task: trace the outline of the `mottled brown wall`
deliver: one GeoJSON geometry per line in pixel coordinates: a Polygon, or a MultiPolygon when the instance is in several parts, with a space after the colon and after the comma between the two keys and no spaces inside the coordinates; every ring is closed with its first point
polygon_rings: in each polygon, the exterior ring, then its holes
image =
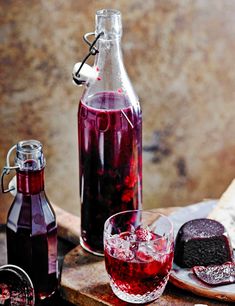
{"type": "MultiPolygon", "coordinates": [[[[86,52],[86,46],[82,40],[82,34],[94,30],[94,17],[96,9],[105,8],[116,8],[122,10],[124,27],[123,48],[126,66],[142,104],[144,121],[144,207],[183,205],[209,197],[218,197],[234,176],[235,168],[235,0],[164,0],[100,1],[48,0],[14,1],[0,0],[0,119],[1,126],[0,141],[0,165],[2,169],[7,151],[11,145],[22,139],[32,138],[39,139],[44,145],[47,158],[47,192],[51,200],[68,210],[78,213],[79,209],[78,198],[77,149],[76,119],[77,105],[82,89],[71,85],[71,70],[74,63],[82,58],[86,52]]],[[[0,209],[7,209],[10,202],[10,196],[0,196],[0,209]]]]}

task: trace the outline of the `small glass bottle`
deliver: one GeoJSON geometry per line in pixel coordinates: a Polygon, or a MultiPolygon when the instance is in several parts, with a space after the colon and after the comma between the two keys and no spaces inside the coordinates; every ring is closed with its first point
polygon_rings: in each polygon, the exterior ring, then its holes
{"type": "Polygon", "coordinates": [[[17,184],[17,192],[8,214],[6,231],[7,233],[7,246],[8,264],[16,265],[22,268],[30,277],[34,285],[35,293],[37,299],[44,299],[52,295],[55,291],[57,287],[57,227],[55,214],[46,196],[44,189],[44,176],[45,160],[43,154],[41,142],[34,140],[20,141],[16,147],[16,156],[15,160],[17,184]]]}
{"type": "Polygon", "coordinates": [[[85,90],[79,104],[78,115],[79,165],[80,179],[81,215],[81,245],[87,250],[98,255],[103,255],[103,230],[105,220],[113,214],[125,210],[140,209],[142,205],[142,114],[138,98],[133,89],[123,63],[121,48],[122,25],[120,12],[116,10],[108,10],[104,9],[96,12],[96,30],[95,34],[98,39],[96,45],[98,52],[95,57],[94,68],[99,74],[95,81],[87,81],[85,90]]]}

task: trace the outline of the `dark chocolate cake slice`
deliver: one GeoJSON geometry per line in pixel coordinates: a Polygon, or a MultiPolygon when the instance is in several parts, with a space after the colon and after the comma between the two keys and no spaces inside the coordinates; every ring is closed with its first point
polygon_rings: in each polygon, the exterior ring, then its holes
{"type": "Polygon", "coordinates": [[[196,276],[202,281],[207,284],[212,286],[230,284],[235,282],[235,263],[231,262],[227,262],[227,263],[220,265],[211,265],[206,267],[204,266],[197,266],[193,267],[193,271],[196,276]]]}
{"type": "Polygon", "coordinates": [[[233,251],[231,245],[231,243],[225,228],[222,224],[214,220],[210,219],[203,218],[201,219],[196,219],[186,222],[180,229],[178,233],[176,238],[175,249],[175,257],[174,259],[176,264],[182,267],[186,267],[190,268],[196,266],[219,265],[229,261],[232,262],[233,260],[233,251]]]}

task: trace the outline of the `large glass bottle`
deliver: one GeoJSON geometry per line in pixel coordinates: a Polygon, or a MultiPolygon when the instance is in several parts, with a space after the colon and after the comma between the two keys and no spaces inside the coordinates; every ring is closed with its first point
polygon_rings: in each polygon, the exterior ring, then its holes
{"type": "Polygon", "coordinates": [[[43,155],[41,143],[35,140],[20,141],[16,147],[16,152],[15,165],[17,167],[17,192],[8,214],[7,225],[7,247],[8,263],[16,265],[25,270],[32,280],[35,290],[36,298],[43,299],[53,294],[57,287],[57,228],[55,214],[45,193],[44,188],[44,174],[45,160],[43,155]]]}
{"type": "Polygon", "coordinates": [[[101,10],[96,12],[96,37],[102,33],[96,44],[99,51],[95,58],[94,68],[100,73],[95,82],[87,82],[85,90],[79,104],[78,115],[79,168],[80,172],[81,222],[81,245],[87,250],[98,255],[103,254],[103,229],[105,220],[113,214],[121,211],[141,208],[142,204],[142,115],[139,102],[130,82],[123,63],[121,48],[122,25],[120,12],[115,10],[101,10]]]}

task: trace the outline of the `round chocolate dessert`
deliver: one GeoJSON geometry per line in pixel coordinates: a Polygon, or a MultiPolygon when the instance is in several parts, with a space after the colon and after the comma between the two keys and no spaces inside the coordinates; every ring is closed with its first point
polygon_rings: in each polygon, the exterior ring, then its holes
{"type": "Polygon", "coordinates": [[[214,220],[203,218],[199,219],[195,219],[187,222],[180,228],[176,238],[175,249],[175,256],[174,260],[176,264],[182,267],[186,267],[190,268],[196,266],[220,265],[228,261],[233,261],[233,252],[230,240],[226,231],[225,227],[220,223],[214,220]]]}

